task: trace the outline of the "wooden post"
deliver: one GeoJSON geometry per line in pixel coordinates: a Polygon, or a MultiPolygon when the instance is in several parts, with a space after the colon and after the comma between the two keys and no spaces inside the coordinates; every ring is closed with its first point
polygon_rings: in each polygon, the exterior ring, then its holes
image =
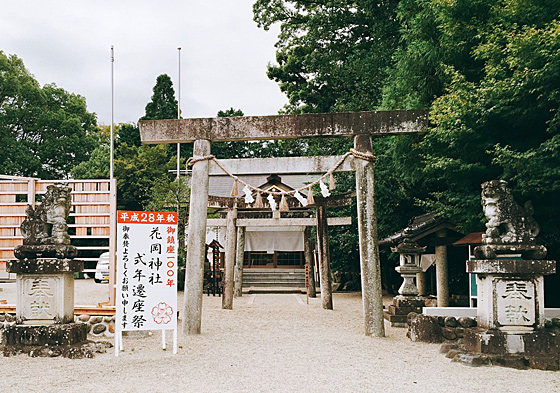
{"type": "MultiPolygon", "coordinates": [[[[447,250],[447,245],[439,245],[435,247],[436,270],[437,302],[437,307],[448,307],[449,305],[448,271],[447,250]]],[[[446,229],[436,232],[436,237],[440,237],[442,238],[446,237],[446,229]]]]}
{"type": "MultiPolygon", "coordinates": [[[[362,294],[365,331],[366,336],[372,335],[376,337],[385,337],[383,310],[383,304],[378,243],[377,224],[374,193],[374,162],[361,159],[355,159],[356,179],[357,208],[361,272],[362,294]]],[[[358,152],[372,153],[371,137],[367,135],[357,135],[354,139],[354,147],[358,152]]]]}
{"type": "Polygon", "coordinates": [[[428,290],[427,273],[425,272],[420,272],[416,274],[416,284],[419,291],[419,296],[424,296],[428,294],[428,290]]]}
{"type": "Polygon", "coordinates": [[[321,292],[322,308],[324,309],[333,310],[332,293],[332,289],[329,252],[328,243],[328,228],[326,211],[326,207],[323,205],[317,205],[316,209],[317,215],[317,232],[319,264],[321,287],[321,292]]]}
{"type": "MultiPolygon", "coordinates": [[[[185,286],[184,310],[182,323],[184,334],[201,334],[201,326],[204,263],[206,254],[206,227],[208,196],[208,186],[209,182],[208,171],[209,164],[207,160],[195,162],[192,168],[191,189],[189,212],[189,232],[187,244],[187,256],[185,286]]],[[[193,158],[199,158],[210,154],[210,140],[200,140],[194,141],[193,158]]]]}
{"type": "Polygon", "coordinates": [[[224,281],[222,301],[222,309],[227,309],[231,310],[233,307],[234,285],[234,270],[236,255],[236,229],[237,207],[228,210],[226,220],[226,237],[225,256],[224,277],[224,281]]]}
{"type": "Polygon", "coordinates": [[[309,297],[315,298],[316,296],[315,270],[315,265],[313,257],[313,243],[311,239],[311,227],[306,227],[304,231],[304,250],[305,262],[309,267],[309,286],[308,293],[309,297]]]}
{"type": "Polygon", "coordinates": [[[237,239],[236,243],[237,245],[235,261],[234,284],[234,297],[242,297],[243,273],[244,252],[245,246],[245,227],[237,227],[237,239]]]}

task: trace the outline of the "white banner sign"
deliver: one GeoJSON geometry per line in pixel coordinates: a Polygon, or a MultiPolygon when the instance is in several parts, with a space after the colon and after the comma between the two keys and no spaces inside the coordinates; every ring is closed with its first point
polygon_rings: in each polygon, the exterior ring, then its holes
{"type": "Polygon", "coordinates": [[[116,292],[116,317],[117,329],[121,331],[144,330],[176,329],[177,323],[177,213],[173,212],[157,212],[117,211],[117,269],[116,292]]]}

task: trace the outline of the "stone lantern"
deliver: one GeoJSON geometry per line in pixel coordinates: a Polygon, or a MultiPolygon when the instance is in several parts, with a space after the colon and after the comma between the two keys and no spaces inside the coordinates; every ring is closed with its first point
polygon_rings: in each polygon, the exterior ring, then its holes
{"type": "Polygon", "coordinates": [[[414,281],[416,274],[422,272],[422,268],[420,266],[421,255],[425,252],[427,247],[422,247],[410,239],[410,229],[407,228],[403,231],[405,236],[404,241],[391,249],[394,253],[399,253],[399,264],[395,269],[403,278],[403,282],[398,291],[400,296],[418,296],[419,291],[414,281]]]}
{"type": "Polygon", "coordinates": [[[404,229],[404,241],[392,249],[392,251],[400,254],[399,264],[395,269],[403,278],[403,282],[399,290],[399,295],[393,298],[393,304],[388,307],[384,314],[384,318],[390,322],[392,327],[406,327],[407,315],[411,312],[422,313],[422,308],[425,302],[423,298],[418,296],[419,292],[414,280],[416,274],[422,271],[420,264],[421,255],[426,251],[426,247],[421,247],[415,242],[411,240],[411,236],[410,229],[404,229]]]}

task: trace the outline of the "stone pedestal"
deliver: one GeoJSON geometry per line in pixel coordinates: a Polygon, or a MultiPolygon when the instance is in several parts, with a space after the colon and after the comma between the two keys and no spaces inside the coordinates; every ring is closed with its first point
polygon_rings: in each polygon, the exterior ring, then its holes
{"type": "Polygon", "coordinates": [[[414,296],[407,296],[399,295],[393,298],[393,304],[388,306],[387,310],[384,313],[384,318],[391,323],[391,327],[407,327],[407,315],[412,312],[421,314],[425,303],[425,298],[414,296]]]}
{"type": "Polygon", "coordinates": [[[458,356],[456,360],[472,365],[476,360],[484,364],[492,364],[521,369],[534,368],[549,370],[560,370],[560,340],[557,330],[546,328],[544,314],[544,275],[553,274],[556,270],[556,262],[552,260],[522,260],[505,259],[486,259],[467,261],[467,272],[477,274],[478,296],[477,318],[478,328],[465,329],[464,346],[467,355],[458,356]]]}
{"type": "Polygon", "coordinates": [[[555,273],[555,261],[549,260],[532,260],[496,259],[494,260],[477,260],[467,261],[467,272],[477,274],[478,297],[477,310],[477,319],[479,327],[487,329],[498,329],[515,333],[531,332],[538,327],[544,327],[544,275],[555,273]]]}
{"type": "Polygon", "coordinates": [[[16,305],[16,318],[17,324],[30,325],[43,325],[74,322],[74,273],[83,270],[83,262],[69,259],[36,258],[38,259],[25,259],[7,262],[7,272],[16,273],[17,298],[16,305]]]}
{"type": "Polygon", "coordinates": [[[24,259],[7,262],[7,272],[16,274],[17,299],[16,304],[16,325],[6,327],[3,332],[4,355],[11,355],[20,352],[27,353],[33,356],[49,356],[88,357],[85,350],[76,348],[87,341],[87,325],[74,323],[74,273],[83,271],[83,262],[70,259],[40,258],[24,259]]]}

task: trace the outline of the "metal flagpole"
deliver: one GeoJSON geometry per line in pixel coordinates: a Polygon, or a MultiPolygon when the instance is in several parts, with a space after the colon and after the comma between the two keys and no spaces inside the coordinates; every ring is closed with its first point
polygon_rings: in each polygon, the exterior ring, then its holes
{"type": "MultiPolygon", "coordinates": [[[[110,137],[110,178],[111,196],[115,192],[114,187],[115,187],[113,166],[114,168],[114,87],[114,47],[112,44],[111,49],[111,114],[110,137]]],[[[109,239],[111,255],[110,256],[110,271],[111,275],[109,284],[114,283],[112,288],[110,284],[109,293],[110,292],[109,298],[114,300],[110,303],[114,305],[116,301],[114,294],[114,285],[116,274],[116,269],[114,247],[110,246],[116,242],[114,238],[116,235],[114,222],[116,218],[114,210],[115,206],[111,205],[110,232],[110,241],[109,239]]],[[[122,332],[120,328],[118,318],[115,318],[115,328],[114,339],[115,355],[117,358],[119,354],[119,350],[122,350],[122,332]]]]}
{"type": "MultiPolygon", "coordinates": [[[[181,60],[181,47],[178,47],[178,102],[178,108],[177,119],[180,119],[181,115],[181,60]]],[[[177,143],[177,179],[179,179],[180,173],[180,143],[177,143]]]]}
{"type": "Polygon", "coordinates": [[[111,46],[111,115],[110,138],[110,179],[112,180],[114,176],[113,168],[114,162],[114,157],[113,159],[114,153],[113,149],[114,141],[113,143],[114,135],[114,46],[111,46]]]}

